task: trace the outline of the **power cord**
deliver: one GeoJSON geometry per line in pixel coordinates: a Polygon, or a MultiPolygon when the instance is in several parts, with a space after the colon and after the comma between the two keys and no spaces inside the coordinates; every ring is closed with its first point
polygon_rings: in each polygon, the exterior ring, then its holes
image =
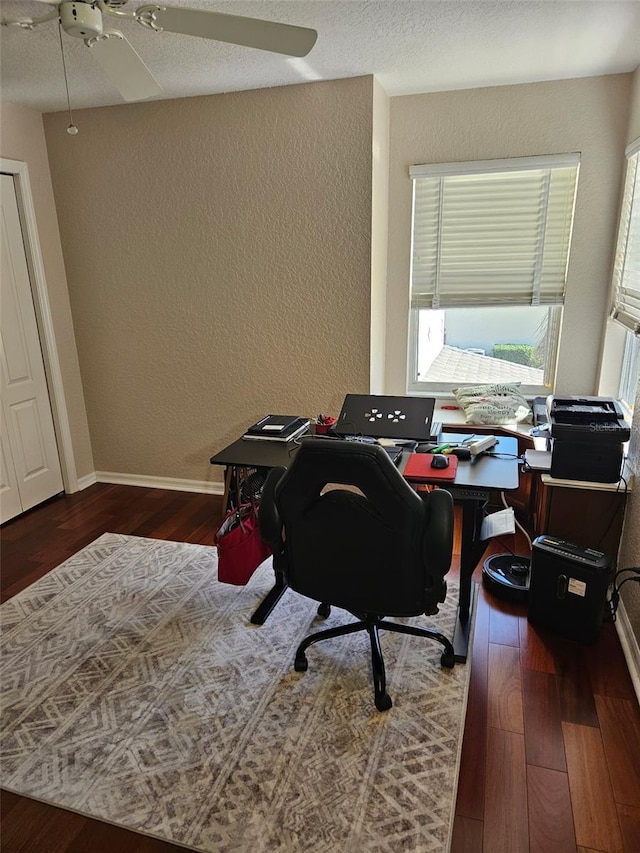
{"type": "MultiPolygon", "coordinates": [[[[530,537],[524,527],[519,523],[514,514],[514,520],[515,524],[525,537],[527,541],[528,545],[530,551],[532,551],[532,542],[530,537]]],[[[509,509],[510,508],[506,500],[504,492],[500,492],[501,496],[502,502],[505,508],[509,509]]]]}
{"type": "Polygon", "coordinates": [[[620,495],[620,483],[624,483],[624,490],[623,494],[626,496],[628,492],[628,484],[626,479],[622,476],[621,476],[615,491],[613,500],[614,506],[608,522],[596,546],[599,551],[602,544],[612,526],[614,520],[621,509],[624,505],[624,501],[617,501],[615,496],[620,495]]]}
{"type": "Polygon", "coordinates": [[[617,611],[620,599],[620,591],[626,582],[640,582],[640,567],[630,567],[619,570],[615,573],[612,584],[611,596],[608,602],[610,613],[606,621],[615,622],[617,617],[617,611]],[[633,573],[619,582],[618,581],[619,576],[626,573],[633,573]]]}
{"type": "Polygon", "coordinates": [[[499,537],[496,537],[496,541],[513,557],[519,556],[506,544],[506,543],[503,538],[499,537]]]}

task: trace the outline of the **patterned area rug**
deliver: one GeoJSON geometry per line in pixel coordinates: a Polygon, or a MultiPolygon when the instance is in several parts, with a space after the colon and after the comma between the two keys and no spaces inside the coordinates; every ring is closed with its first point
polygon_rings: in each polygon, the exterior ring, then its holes
{"type": "MultiPolygon", "coordinates": [[[[383,632],[382,641],[393,708],[385,714],[374,710],[367,634],[353,635],[315,645],[308,653],[309,672],[293,672],[294,647],[311,629],[330,626],[353,618],[335,608],[327,621],[317,618],[315,603],[288,590],[264,626],[252,626],[247,618],[273,583],[273,573],[267,561],[244,589],[217,583],[215,548],[107,533],[2,606],[3,726],[3,786],[12,791],[200,851],[216,853],[328,853],[335,851],[440,853],[449,849],[470,666],[441,669],[439,643],[383,632]]],[[[408,621],[436,625],[450,636],[458,593],[450,585],[450,594],[436,619],[408,621]]]]}

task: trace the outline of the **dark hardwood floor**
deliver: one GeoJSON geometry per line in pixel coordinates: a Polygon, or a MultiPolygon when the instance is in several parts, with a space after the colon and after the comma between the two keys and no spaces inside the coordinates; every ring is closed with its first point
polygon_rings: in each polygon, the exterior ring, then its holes
{"type": "MultiPolygon", "coordinates": [[[[471,680],[452,847],[453,853],[631,853],[640,850],[640,711],[613,624],[604,624],[597,643],[587,648],[534,628],[528,623],[524,606],[501,601],[480,587],[472,660],[471,680]]],[[[153,489],[96,484],[79,494],[57,497],[0,528],[2,601],[9,598],[106,531],[211,545],[221,498],[153,489]]],[[[4,853],[167,853],[184,849],[3,791],[1,848],[4,853]]],[[[509,536],[493,549],[525,551],[509,536]]]]}

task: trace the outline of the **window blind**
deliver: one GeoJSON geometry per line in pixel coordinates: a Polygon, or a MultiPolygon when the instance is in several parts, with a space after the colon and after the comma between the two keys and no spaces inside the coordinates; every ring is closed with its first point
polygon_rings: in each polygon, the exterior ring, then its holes
{"type": "Polygon", "coordinates": [[[614,259],[613,280],[613,301],[611,317],[625,326],[637,335],[640,335],[640,145],[640,138],[627,148],[627,167],[616,250],[614,259]]]}
{"type": "Polygon", "coordinates": [[[579,161],[579,154],[411,167],[410,174],[413,184],[413,210],[411,304],[412,308],[434,308],[515,305],[563,304],[569,253],[579,161]]]}

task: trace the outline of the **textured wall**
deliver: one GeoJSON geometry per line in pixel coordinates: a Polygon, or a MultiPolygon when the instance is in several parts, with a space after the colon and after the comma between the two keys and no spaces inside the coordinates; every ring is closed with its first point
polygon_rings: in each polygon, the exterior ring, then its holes
{"type": "Polygon", "coordinates": [[[615,236],[622,164],[619,155],[625,144],[631,74],[391,98],[390,178],[387,349],[387,393],[404,393],[405,384],[409,277],[410,267],[411,189],[408,171],[410,165],[526,156],[580,151],[582,155],[556,389],[560,393],[594,393],[597,384],[601,343],[610,283],[612,250],[615,236]]]}
{"type": "MultiPolygon", "coordinates": [[[[635,405],[635,414],[632,427],[632,435],[630,443],[630,465],[634,475],[634,488],[628,499],[626,509],[618,563],[619,569],[631,567],[640,568],[640,379],[639,379],[635,405]]],[[[634,583],[627,583],[621,593],[627,613],[637,640],[640,646],[640,584],[634,583]]]]}
{"type": "Polygon", "coordinates": [[[64,265],[41,114],[21,106],[3,102],[1,108],[0,137],[0,152],[2,157],[27,163],[54,330],[71,434],[76,472],[79,478],[91,474],[94,468],[73,327],[64,265]]]}
{"type": "Polygon", "coordinates": [[[253,420],[268,412],[303,413],[336,412],[346,391],[367,392],[369,381],[372,156],[371,151],[372,81],[369,77],[197,98],[85,110],[74,114],[79,136],[68,137],[64,113],[45,115],[45,126],[84,387],[96,470],[196,480],[219,480],[222,472],[208,465],[209,456],[237,437],[253,420]]]}
{"type": "Polygon", "coordinates": [[[632,82],[631,103],[627,139],[628,143],[640,137],[640,65],[635,71],[632,78],[632,82]]]}
{"type": "Polygon", "coordinates": [[[385,352],[388,240],[389,164],[389,115],[390,103],[389,98],[379,82],[374,79],[373,98],[372,153],[373,158],[372,191],[372,259],[371,282],[371,332],[370,387],[371,393],[384,394],[386,352],[385,352]]]}

